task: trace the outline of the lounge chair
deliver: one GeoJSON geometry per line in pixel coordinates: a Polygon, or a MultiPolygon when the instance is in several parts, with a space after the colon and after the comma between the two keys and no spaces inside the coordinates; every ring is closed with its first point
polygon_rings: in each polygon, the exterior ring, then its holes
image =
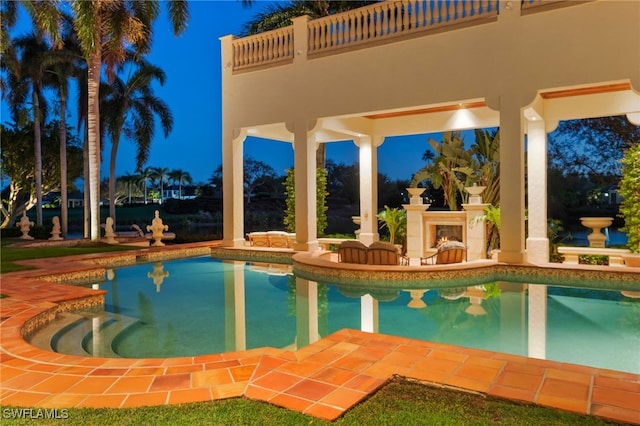
{"type": "Polygon", "coordinates": [[[341,243],[338,249],[338,257],[340,262],[346,263],[363,264],[367,264],[367,247],[362,242],[354,240],[349,240],[341,243]]]}
{"type": "Polygon", "coordinates": [[[467,248],[463,243],[455,241],[450,241],[442,244],[438,249],[437,253],[428,257],[421,258],[421,265],[436,264],[445,264],[460,263],[467,260],[467,248]]]}
{"type": "Polygon", "coordinates": [[[251,246],[258,247],[269,247],[269,241],[266,232],[250,232],[248,235],[249,241],[251,246]]]}
{"type": "Polygon", "coordinates": [[[269,243],[269,247],[278,248],[288,248],[288,233],[281,231],[269,231],[266,233],[269,243]]]}
{"type": "Polygon", "coordinates": [[[375,265],[392,265],[407,264],[406,258],[399,253],[398,249],[395,245],[387,242],[377,241],[368,246],[367,253],[368,264],[375,265]]]}

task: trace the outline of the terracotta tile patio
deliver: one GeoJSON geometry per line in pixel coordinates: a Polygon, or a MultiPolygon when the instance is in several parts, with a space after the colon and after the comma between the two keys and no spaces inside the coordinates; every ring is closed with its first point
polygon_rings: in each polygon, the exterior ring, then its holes
{"type": "MultiPolygon", "coordinates": [[[[96,295],[94,290],[54,283],[38,279],[44,270],[2,274],[1,292],[10,296],[0,300],[0,402],[4,405],[55,408],[86,407],[131,407],[203,401],[242,396],[267,402],[323,419],[333,420],[385,384],[392,375],[406,376],[436,385],[468,389],[494,396],[606,418],[620,422],[640,424],[640,375],[529,358],[525,357],[345,329],[295,352],[271,348],[255,349],[239,352],[167,359],[129,359],[85,358],[44,351],[29,344],[22,337],[23,326],[35,317],[96,295]]],[[[46,266],[47,275],[95,268],[68,258],[64,260],[33,261],[33,265],[46,266]]]]}

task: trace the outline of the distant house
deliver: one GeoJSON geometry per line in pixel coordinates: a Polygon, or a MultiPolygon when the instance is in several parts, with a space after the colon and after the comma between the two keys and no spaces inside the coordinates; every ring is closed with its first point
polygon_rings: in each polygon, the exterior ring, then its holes
{"type": "Polygon", "coordinates": [[[622,201],[622,197],[619,192],[619,185],[613,185],[603,189],[602,198],[603,196],[603,203],[609,205],[619,205],[622,201]]]}
{"type": "MultiPolygon", "coordinates": [[[[44,198],[42,200],[44,208],[59,208],[61,201],[61,192],[51,192],[42,197],[44,198]]],[[[84,194],[79,192],[69,193],[67,196],[67,208],[80,208],[84,206],[84,194]]]]}
{"type": "Polygon", "coordinates": [[[166,187],[163,191],[163,200],[172,199],[195,199],[196,197],[195,191],[197,187],[189,185],[190,186],[182,186],[181,188],[177,185],[173,185],[166,187]]]}

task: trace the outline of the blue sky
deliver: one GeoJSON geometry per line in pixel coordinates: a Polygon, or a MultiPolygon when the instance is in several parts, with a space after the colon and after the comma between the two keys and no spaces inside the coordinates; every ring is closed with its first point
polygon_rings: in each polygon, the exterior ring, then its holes
{"type": "MultiPolygon", "coordinates": [[[[179,38],[174,37],[164,14],[155,22],[153,48],[147,60],[165,70],[167,78],[164,86],[155,88],[155,93],[169,105],[174,117],[173,131],[166,140],[160,129],[156,132],[147,166],[181,169],[190,173],[195,183],[206,182],[213,172],[221,163],[221,74],[219,37],[230,34],[239,35],[244,23],[263,10],[270,2],[256,0],[251,8],[243,7],[240,0],[190,0],[191,17],[187,29],[179,38]]],[[[427,137],[423,136],[396,138],[386,141],[378,150],[379,171],[394,179],[410,179],[411,174],[423,166],[422,154],[427,148],[427,137]]],[[[265,142],[250,140],[245,143],[245,156],[251,156],[272,166],[278,174],[284,174],[284,170],[293,166],[293,150],[289,143],[265,142]]],[[[358,160],[357,147],[351,142],[327,144],[327,158],[350,165],[358,160]]],[[[132,143],[121,139],[117,161],[117,176],[135,173],[135,151],[132,143]]],[[[110,145],[106,141],[103,156],[102,175],[107,177],[110,145]]],[[[2,123],[9,119],[4,101],[2,107],[2,123]]],[[[16,33],[25,34],[25,28],[23,24],[16,33]]],[[[27,18],[23,12],[22,23],[27,18]]]]}

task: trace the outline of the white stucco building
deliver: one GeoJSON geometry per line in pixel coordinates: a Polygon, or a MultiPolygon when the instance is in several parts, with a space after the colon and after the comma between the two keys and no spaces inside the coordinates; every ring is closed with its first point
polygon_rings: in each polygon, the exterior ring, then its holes
{"type": "Polygon", "coordinates": [[[377,187],[377,149],[385,137],[475,128],[499,127],[501,140],[501,203],[502,221],[500,262],[547,262],[546,203],[547,134],[562,120],[626,114],[630,121],[640,125],[640,1],[610,0],[581,1],[497,0],[465,0],[437,9],[437,3],[426,0],[389,1],[322,19],[295,18],[293,26],[247,38],[222,37],[222,107],[224,242],[228,247],[244,244],[243,213],[243,141],[248,135],[293,143],[296,189],[296,249],[313,250],[317,245],[315,210],[315,165],[317,144],[352,139],[359,148],[361,239],[369,243],[377,238],[377,187]],[[524,221],[525,205],[530,206],[528,224],[524,221]],[[528,200],[525,200],[525,172],[528,176],[528,200]],[[525,150],[529,161],[525,168],[525,150]],[[529,235],[525,242],[525,225],[529,235]]]}

